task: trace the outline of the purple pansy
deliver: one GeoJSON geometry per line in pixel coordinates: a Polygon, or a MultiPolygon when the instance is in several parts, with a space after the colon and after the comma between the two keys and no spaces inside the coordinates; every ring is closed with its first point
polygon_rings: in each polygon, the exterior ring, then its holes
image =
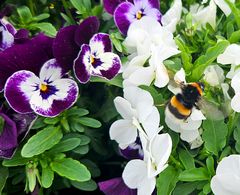
{"type": "Polygon", "coordinates": [[[92,16],[82,21],[80,25],[73,25],[65,27],[59,30],[53,43],[53,52],[54,56],[59,64],[67,71],[71,69],[72,69],[73,63],[75,59],[76,59],[82,44],[87,43],[88,43],[90,39],[94,34],[98,32],[99,26],[100,24],[98,18],[94,16],[92,16]]]}
{"type": "Polygon", "coordinates": [[[101,191],[103,191],[105,195],[114,195],[112,194],[121,195],[137,195],[137,190],[135,189],[131,189],[127,187],[122,178],[123,177],[117,177],[119,178],[114,178],[106,181],[100,182],[99,181],[98,185],[101,191]]]}
{"type": "MultiPolygon", "coordinates": [[[[53,58],[52,49],[52,45],[53,39],[42,34],[39,34],[34,38],[30,40],[27,40],[23,42],[14,44],[12,47],[8,48],[0,53],[0,91],[2,91],[4,87],[6,80],[15,72],[21,70],[27,70],[32,72],[36,74],[39,74],[39,72],[43,63],[52,58],[53,58]]],[[[26,31],[22,30],[24,31],[18,31],[18,36],[19,40],[26,35],[26,31]]]]}
{"type": "Polygon", "coordinates": [[[103,0],[104,9],[110,14],[113,15],[115,10],[120,3],[128,1],[128,2],[132,2],[133,4],[133,0],[103,0]]]}
{"type": "Polygon", "coordinates": [[[161,20],[161,14],[159,10],[159,0],[133,0],[133,3],[126,1],[118,5],[114,12],[114,17],[115,23],[118,28],[122,34],[126,35],[129,27],[131,23],[137,20],[140,20],[143,16],[147,16],[152,17],[159,21],[161,20]]]}
{"type": "Polygon", "coordinates": [[[102,33],[98,33],[93,36],[90,41],[89,44],[83,44],[77,58],[75,59],[74,64],[74,71],[77,78],[81,83],[85,83],[89,81],[91,75],[103,77],[107,79],[111,79],[115,76],[116,76],[119,71],[121,66],[121,62],[119,56],[111,52],[112,50],[112,46],[111,41],[108,34],[102,33]]]}
{"type": "Polygon", "coordinates": [[[9,109],[7,110],[0,109],[0,115],[4,120],[4,124],[2,132],[0,135],[0,158],[11,158],[13,155],[18,145],[24,138],[27,134],[33,122],[36,118],[36,115],[31,113],[32,114],[20,114],[16,113],[9,109]]]}
{"type": "Polygon", "coordinates": [[[0,51],[2,51],[10,47],[14,44],[14,36],[17,32],[16,30],[10,23],[3,19],[0,19],[0,51]]]}
{"type": "Polygon", "coordinates": [[[45,62],[40,71],[39,78],[32,72],[27,70],[23,70],[16,72],[11,76],[8,79],[5,85],[4,91],[4,95],[9,104],[16,112],[23,113],[28,113],[33,111],[38,114],[47,117],[54,117],[61,113],[64,110],[70,107],[74,104],[77,99],[78,95],[78,87],[76,82],[71,79],[63,78],[65,75],[62,69],[55,59],[52,59],[46,62],[45,62]]]}
{"type": "Polygon", "coordinates": [[[124,149],[120,149],[120,154],[124,157],[129,160],[135,159],[139,159],[143,160],[144,156],[143,150],[140,138],[138,136],[136,140],[136,141],[128,146],[128,147],[124,149]]]}

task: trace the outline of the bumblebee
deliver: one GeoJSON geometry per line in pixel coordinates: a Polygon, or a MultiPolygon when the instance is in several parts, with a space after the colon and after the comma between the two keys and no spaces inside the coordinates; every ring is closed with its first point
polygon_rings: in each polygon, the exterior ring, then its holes
{"type": "Polygon", "coordinates": [[[195,107],[198,109],[199,109],[198,104],[199,101],[203,95],[204,90],[204,86],[203,83],[199,82],[192,82],[194,83],[190,83],[184,84],[185,83],[180,83],[181,93],[179,93],[173,96],[170,100],[167,106],[169,110],[176,118],[182,120],[180,119],[185,120],[191,115],[193,107],[195,107]]]}

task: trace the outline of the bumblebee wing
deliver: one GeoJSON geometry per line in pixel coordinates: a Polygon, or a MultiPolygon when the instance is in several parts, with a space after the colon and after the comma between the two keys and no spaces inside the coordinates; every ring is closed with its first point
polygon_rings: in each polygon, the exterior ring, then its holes
{"type": "Polygon", "coordinates": [[[213,120],[222,120],[226,117],[224,117],[224,113],[214,104],[210,102],[203,98],[201,98],[198,102],[197,106],[198,106],[206,117],[207,118],[213,120]]]}

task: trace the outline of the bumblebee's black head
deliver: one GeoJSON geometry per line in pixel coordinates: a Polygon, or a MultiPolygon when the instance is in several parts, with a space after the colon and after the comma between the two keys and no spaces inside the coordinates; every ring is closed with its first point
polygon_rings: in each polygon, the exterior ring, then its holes
{"type": "Polygon", "coordinates": [[[192,82],[194,83],[190,83],[186,85],[184,85],[186,86],[182,88],[182,93],[185,101],[191,103],[196,103],[202,95],[203,94],[204,86],[202,83],[198,82],[192,82]]]}

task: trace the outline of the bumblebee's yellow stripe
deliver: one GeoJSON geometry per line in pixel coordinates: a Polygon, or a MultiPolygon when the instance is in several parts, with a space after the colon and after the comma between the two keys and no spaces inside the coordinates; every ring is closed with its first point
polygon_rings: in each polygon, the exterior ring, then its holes
{"type": "Polygon", "coordinates": [[[176,96],[173,96],[171,99],[170,104],[177,109],[180,114],[184,116],[189,116],[191,114],[191,110],[187,108],[183,105],[177,100],[176,96]]]}
{"type": "Polygon", "coordinates": [[[190,86],[191,84],[194,88],[195,86],[201,96],[203,95],[203,92],[201,88],[198,83],[194,82],[195,83],[190,83],[190,86]]]}

